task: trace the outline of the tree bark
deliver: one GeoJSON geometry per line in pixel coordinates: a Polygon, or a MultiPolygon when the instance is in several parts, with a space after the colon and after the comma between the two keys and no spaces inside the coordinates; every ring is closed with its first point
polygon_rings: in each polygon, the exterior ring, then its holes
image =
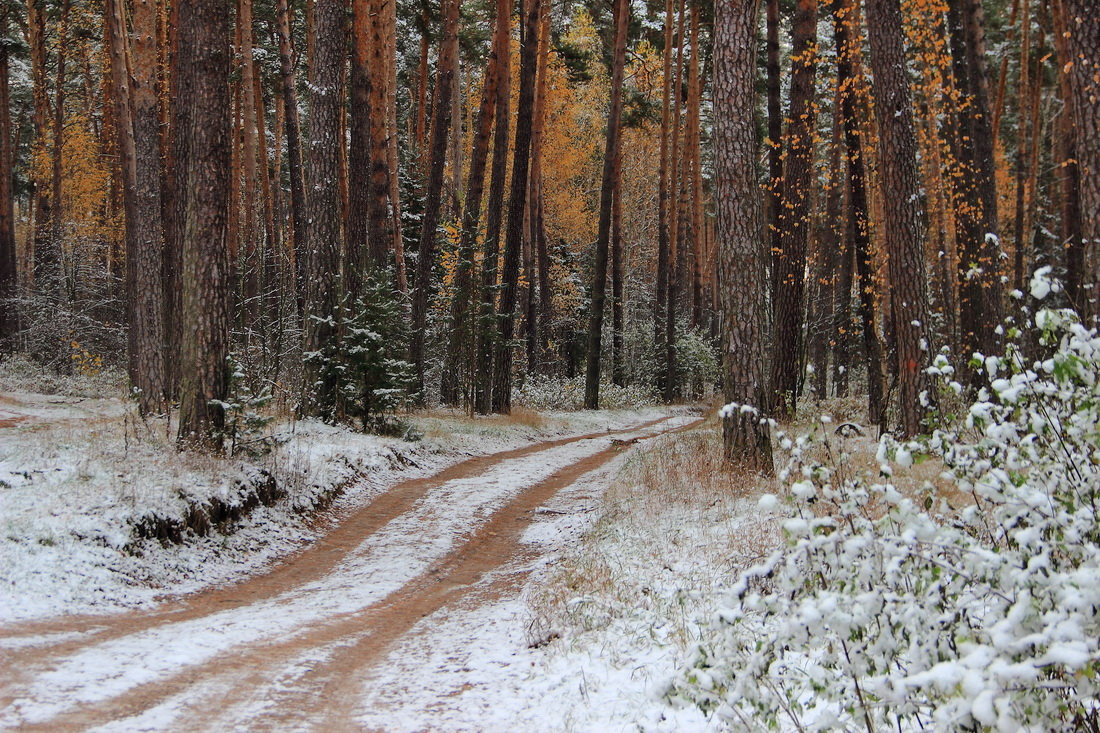
{"type": "Polygon", "coordinates": [[[304,313],[306,288],[305,262],[307,258],[305,248],[306,202],[301,141],[301,128],[294,65],[294,51],[292,43],[291,9],[288,0],[276,0],[280,69],[280,77],[285,113],[285,127],[290,198],[291,240],[289,248],[294,255],[294,271],[295,295],[299,314],[304,313]]]}
{"type": "Polygon", "coordinates": [[[816,49],[817,0],[798,0],[793,27],[791,92],[785,143],[786,150],[780,211],[776,219],[780,234],[780,250],[772,256],[776,268],[774,300],[775,315],[771,377],[775,417],[788,420],[794,415],[799,381],[799,368],[803,361],[803,311],[805,296],[806,255],[812,227],[811,213],[814,164],[816,49]]]}
{"type": "Polygon", "coordinates": [[[425,200],[412,311],[413,326],[410,356],[416,370],[415,392],[422,404],[426,399],[424,378],[426,368],[425,341],[426,319],[429,302],[432,272],[435,264],[435,247],[444,181],[444,169],[453,108],[451,96],[454,91],[453,76],[457,72],[459,0],[445,0],[443,11],[443,25],[437,61],[437,84],[433,111],[431,161],[425,200]]]}
{"type": "Polygon", "coordinates": [[[310,85],[311,89],[307,175],[310,195],[306,203],[305,242],[307,283],[303,349],[306,354],[302,413],[331,420],[338,409],[337,387],[330,372],[326,371],[320,357],[337,340],[340,302],[341,202],[339,182],[341,149],[341,119],[344,107],[344,62],[346,51],[346,14],[343,0],[317,0],[314,10],[317,37],[314,56],[310,64],[310,85]]]}
{"type": "Polygon", "coordinates": [[[1091,323],[1100,312],[1100,184],[1100,16],[1090,0],[1063,0],[1065,12],[1069,59],[1069,86],[1072,93],[1072,107],[1078,163],[1083,259],[1081,297],[1083,312],[1091,323]]]}
{"type": "Polygon", "coordinates": [[[730,405],[723,413],[724,452],[726,460],[769,475],[773,472],[769,431],[760,409],[767,395],[764,336],[767,326],[766,252],[762,237],[761,196],[756,169],[758,150],[755,121],[756,30],[759,0],[724,0],[715,6],[714,48],[715,168],[715,195],[717,210],[723,377],[725,399],[730,405]]]}
{"type": "MultiPolygon", "coordinates": [[[[473,404],[468,375],[475,349],[469,345],[476,340],[474,331],[471,327],[471,308],[474,297],[473,287],[474,261],[483,200],[488,152],[497,100],[502,71],[497,46],[494,42],[487,59],[469,166],[455,279],[455,293],[451,308],[451,328],[443,376],[443,401],[448,404],[456,404],[461,394],[467,404],[473,404]]],[[[507,11],[500,15],[499,10],[494,24],[498,27],[503,25],[506,33],[511,21],[507,11]]]]}
{"type": "Polygon", "coordinates": [[[924,218],[920,196],[920,181],[916,158],[917,149],[903,41],[903,27],[899,0],[868,0],[868,25],[873,73],[874,104],[879,130],[879,159],[884,195],[884,220],[893,325],[895,333],[901,434],[907,437],[921,432],[923,411],[919,397],[925,381],[922,375],[929,355],[926,334],[928,307],[924,252],[924,218]]]}
{"type": "Polygon", "coordinates": [[[12,300],[18,292],[18,267],[15,231],[13,179],[13,131],[10,98],[10,74],[9,45],[6,39],[9,27],[10,6],[6,4],[0,14],[0,91],[0,354],[8,352],[14,348],[13,340],[18,330],[18,312],[12,300]]]}
{"type": "Polygon", "coordinates": [[[495,30],[494,45],[500,70],[495,109],[495,126],[490,189],[487,203],[486,228],[480,285],[481,299],[478,328],[477,363],[475,371],[475,412],[485,415],[493,410],[493,363],[496,333],[495,314],[498,260],[509,140],[511,71],[510,50],[511,4],[508,0],[496,0],[497,17],[508,19],[503,23],[498,23],[495,30]]]}
{"type": "Polygon", "coordinates": [[[952,177],[955,187],[955,213],[959,276],[960,354],[966,362],[975,350],[990,354],[999,351],[999,340],[996,331],[1003,318],[1000,249],[990,107],[980,0],[950,0],[948,16],[953,66],[957,85],[965,100],[956,113],[960,174],[952,177]]]}
{"type": "Polygon", "coordinates": [[[223,404],[227,395],[230,314],[229,265],[226,241],[230,134],[228,116],[230,103],[227,79],[230,69],[230,6],[222,0],[179,0],[179,72],[185,80],[181,85],[192,105],[187,128],[178,132],[186,138],[188,157],[183,162],[183,186],[190,191],[183,220],[182,331],[186,335],[181,344],[181,398],[178,439],[181,447],[220,452],[225,418],[223,404]]]}
{"type": "Polygon", "coordinates": [[[521,47],[521,66],[510,196],[501,279],[501,291],[498,306],[498,321],[499,327],[494,368],[492,409],[495,413],[510,413],[511,398],[513,343],[524,217],[529,168],[535,85],[538,59],[539,22],[543,0],[526,0],[524,26],[521,47]]]}
{"type": "Polygon", "coordinates": [[[616,192],[619,163],[623,76],[625,61],[627,27],[629,19],[629,6],[626,0],[616,0],[614,13],[615,27],[609,109],[603,167],[599,217],[589,323],[585,402],[586,409],[598,409],[600,388],[602,336],[605,305],[608,256],[612,224],[612,210],[616,192]]]}
{"type": "Polygon", "coordinates": [[[133,67],[130,73],[123,9],[120,0],[107,0],[106,11],[110,41],[110,59],[115,105],[116,129],[123,172],[126,221],[126,280],[128,319],[128,372],[142,415],[163,410],[165,397],[162,268],[164,241],[161,220],[159,125],[159,112],[155,86],[156,54],[156,8],[152,0],[136,0],[134,4],[132,39],[133,67]]]}

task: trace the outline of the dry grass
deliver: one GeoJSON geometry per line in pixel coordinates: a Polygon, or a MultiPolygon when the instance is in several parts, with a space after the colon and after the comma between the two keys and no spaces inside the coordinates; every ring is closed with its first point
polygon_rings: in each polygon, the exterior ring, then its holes
{"type": "Polygon", "coordinates": [[[604,493],[596,521],[575,548],[529,596],[531,642],[539,645],[560,637],[566,647],[585,635],[616,625],[618,632],[643,646],[654,643],[685,648],[696,638],[696,620],[707,617],[741,571],[761,560],[782,540],[775,521],[754,511],[759,494],[774,491],[773,482],[756,475],[729,471],[722,464],[721,438],[713,418],[700,427],[655,440],[631,458],[604,493]]]}

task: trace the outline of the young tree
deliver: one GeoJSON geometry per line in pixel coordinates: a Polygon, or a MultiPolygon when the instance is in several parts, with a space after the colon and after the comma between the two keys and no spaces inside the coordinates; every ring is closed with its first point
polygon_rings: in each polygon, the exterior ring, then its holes
{"type": "Polygon", "coordinates": [[[766,398],[765,335],[767,324],[766,253],[761,235],[761,192],[757,178],[758,145],[755,121],[756,30],[759,5],[758,0],[722,0],[716,4],[714,33],[715,183],[719,248],[719,274],[724,390],[726,401],[736,404],[724,413],[723,430],[726,460],[769,474],[773,471],[769,431],[758,410],[766,398]]]}
{"type": "Polygon", "coordinates": [[[916,157],[917,149],[903,41],[903,22],[899,0],[867,0],[868,33],[870,41],[875,113],[879,128],[879,157],[884,195],[884,221],[891,309],[896,342],[895,348],[902,435],[913,436],[920,432],[923,413],[919,397],[924,380],[922,374],[929,356],[926,338],[928,306],[924,253],[924,216],[920,193],[920,180],[916,157]]]}
{"type": "Polygon", "coordinates": [[[616,0],[614,8],[614,39],[610,96],[601,190],[599,219],[589,321],[585,403],[586,409],[597,409],[599,405],[603,321],[605,306],[608,258],[612,219],[612,204],[617,195],[623,78],[626,48],[626,36],[629,17],[629,6],[626,0],[616,0]]]}
{"type": "Polygon", "coordinates": [[[229,194],[230,141],[229,136],[230,6],[223,0],[179,0],[177,70],[191,106],[188,127],[177,133],[186,137],[187,158],[181,162],[182,185],[190,191],[183,220],[182,278],[181,355],[179,442],[182,447],[219,452],[225,419],[223,403],[227,395],[230,312],[229,267],[227,244],[227,205],[229,194]]]}

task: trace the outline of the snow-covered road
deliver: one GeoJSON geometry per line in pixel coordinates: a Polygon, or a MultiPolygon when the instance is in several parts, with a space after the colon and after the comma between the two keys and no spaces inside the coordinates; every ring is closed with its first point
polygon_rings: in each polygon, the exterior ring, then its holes
{"type": "MultiPolygon", "coordinates": [[[[683,417],[649,422],[618,433],[564,439],[466,461],[429,478],[405,481],[352,514],[325,537],[268,575],[204,593],[153,611],[125,616],[80,618],[1,630],[0,727],[26,729],[176,730],[181,729],[349,729],[387,725],[384,701],[403,697],[409,704],[427,706],[440,702],[415,679],[416,654],[423,654],[424,669],[430,671],[431,656],[456,638],[431,641],[431,619],[461,612],[469,616],[471,604],[482,609],[486,638],[493,639],[493,619],[514,600],[518,587],[514,580],[537,557],[539,544],[520,541],[539,510],[561,492],[589,480],[624,449],[620,441],[653,436],[690,422],[683,417]],[[400,677],[393,677],[392,651],[401,648],[400,677]]],[[[470,644],[479,632],[467,622],[460,644],[470,644]]]]}

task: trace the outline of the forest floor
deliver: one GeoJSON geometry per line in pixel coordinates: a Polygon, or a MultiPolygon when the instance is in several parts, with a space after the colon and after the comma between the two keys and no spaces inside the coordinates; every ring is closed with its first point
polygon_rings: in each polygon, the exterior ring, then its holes
{"type": "MultiPolygon", "coordinates": [[[[282,442],[264,468],[284,481],[295,472],[346,485],[325,502],[317,481],[303,484],[199,536],[184,522],[181,540],[133,535],[151,504],[164,517],[188,513],[219,495],[223,513],[241,482],[212,480],[210,465],[170,460],[146,427],[126,426],[131,411],[122,401],[8,391],[0,398],[0,592],[0,727],[33,730],[600,730],[709,728],[699,710],[671,708],[661,695],[729,585],[780,540],[773,520],[754,509],[762,480],[721,471],[715,423],[683,409],[532,415],[508,422],[480,421],[435,412],[412,419],[425,436],[414,444],[299,423],[295,438],[282,442]],[[182,502],[179,490],[143,489],[156,481],[172,487],[189,479],[206,486],[182,502]],[[147,463],[151,455],[161,461],[143,473],[127,461],[147,463]],[[333,468],[334,455],[357,454],[333,468]]],[[[231,470],[247,477],[247,460],[231,470]]]]}

